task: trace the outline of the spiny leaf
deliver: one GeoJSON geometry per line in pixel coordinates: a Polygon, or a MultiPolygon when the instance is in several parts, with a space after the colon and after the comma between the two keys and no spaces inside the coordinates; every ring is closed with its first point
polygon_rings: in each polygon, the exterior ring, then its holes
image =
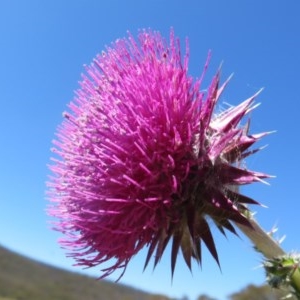
{"type": "Polygon", "coordinates": [[[173,278],[176,262],[178,254],[179,249],[181,244],[182,234],[183,236],[183,231],[180,227],[174,234],[173,237],[173,241],[171,255],[171,270],[172,278],[173,278]]]}
{"type": "Polygon", "coordinates": [[[194,249],[193,255],[195,259],[200,265],[201,267],[202,263],[202,257],[201,244],[201,240],[198,236],[194,241],[193,243],[194,249]]]}
{"type": "Polygon", "coordinates": [[[258,202],[251,198],[244,195],[240,194],[237,192],[231,190],[227,190],[226,193],[227,197],[231,199],[233,201],[237,201],[238,203],[253,204],[259,205],[259,202],[258,202]]]}
{"type": "Polygon", "coordinates": [[[160,233],[157,233],[155,237],[151,243],[148,251],[144,266],[144,270],[143,268],[144,272],[146,268],[147,267],[151,257],[153,254],[158,242],[160,235],[160,233]]]}
{"type": "Polygon", "coordinates": [[[209,226],[204,218],[198,224],[197,229],[197,233],[203,241],[211,254],[219,266],[220,267],[219,259],[218,256],[214,241],[213,237],[210,230],[209,226]]]}
{"type": "Polygon", "coordinates": [[[193,250],[191,237],[190,233],[187,228],[185,228],[181,239],[181,250],[185,261],[187,265],[191,272],[191,258],[193,255],[193,250]]]}
{"type": "Polygon", "coordinates": [[[228,220],[224,218],[225,219],[217,219],[219,220],[214,219],[215,224],[216,222],[217,227],[224,236],[226,236],[226,232],[225,232],[224,228],[231,232],[232,233],[238,236],[238,235],[234,227],[228,220]]]}

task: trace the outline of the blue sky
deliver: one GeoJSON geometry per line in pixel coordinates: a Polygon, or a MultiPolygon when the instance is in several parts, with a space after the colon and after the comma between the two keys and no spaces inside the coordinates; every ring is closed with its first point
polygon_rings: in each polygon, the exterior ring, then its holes
{"type": "MultiPolygon", "coordinates": [[[[171,26],[183,41],[188,36],[190,43],[190,74],[197,77],[201,72],[208,50],[212,50],[212,59],[208,78],[223,60],[223,80],[234,71],[234,76],[222,100],[231,104],[236,104],[253,94],[262,87],[266,87],[257,100],[263,104],[252,113],[252,132],[278,130],[275,134],[264,139],[262,143],[270,145],[248,161],[249,168],[275,175],[275,179],[270,180],[270,186],[258,184],[245,188],[245,193],[265,204],[268,208],[253,208],[257,213],[258,220],[264,228],[270,229],[276,224],[279,228],[279,237],[287,235],[283,245],[287,251],[300,249],[299,229],[300,225],[299,211],[300,203],[298,188],[300,163],[299,156],[299,104],[300,34],[299,1],[243,0],[175,1],[159,0],[145,1],[55,0],[51,1],[29,0],[25,1],[0,0],[0,90],[1,116],[0,120],[1,136],[0,159],[1,168],[0,179],[0,244],[36,259],[58,266],[87,274],[98,275],[99,269],[83,270],[72,267],[72,259],[66,259],[56,241],[59,235],[50,230],[46,213],[45,183],[49,172],[47,168],[51,154],[50,150],[55,131],[62,118],[62,113],[72,99],[85,64],[89,64],[95,55],[116,39],[125,36],[128,29],[135,36],[140,28],[152,28],[167,36],[171,26]]],[[[134,258],[121,282],[152,292],[160,292],[174,297],[189,296],[191,300],[204,293],[223,299],[229,294],[240,289],[250,283],[261,284],[264,280],[264,272],[259,266],[261,257],[252,250],[250,242],[242,234],[240,239],[230,235],[225,239],[214,230],[222,268],[221,272],[205,250],[202,270],[195,264],[192,276],[180,258],[177,265],[174,278],[171,284],[169,252],[165,254],[161,264],[152,272],[151,267],[143,273],[144,250],[134,258]]]]}

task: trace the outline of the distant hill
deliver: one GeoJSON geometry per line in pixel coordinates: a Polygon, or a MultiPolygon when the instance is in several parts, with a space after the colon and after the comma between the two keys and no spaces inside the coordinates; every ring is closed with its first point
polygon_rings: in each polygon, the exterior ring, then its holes
{"type": "Polygon", "coordinates": [[[230,295],[229,299],[232,300],[281,300],[285,299],[294,300],[298,300],[294,297],[286,298],[287,294],[288,293],[283,291],[272,289],[267,285],[259,286],[252,285],[250,284],[245,288],[240,291],[230,295]]]}
{"type": "Polygon", "coordinates": [[[162,295],[152,295],[129,287],[124,285],[109,282],[104,280],[98,281],[93,278],[86,276],[70,272],[41,263],[22,256],[0,246],[0,300],[171,300],[167,297],[162,295]]]}
{"type": "MultiPolygon", "coordinates": [[[[151,294],[120,284],[109,282],[104,280],[98,281],[94,278],[70,272],[44,264],[20,255],[0,246],[0,300],[175,300],[162,295],[157,295],[151,294]]],[[[250,285],[239,291],[228,296],[228,300],[280,300],[284,294],[273,290],[267,286],[256,286],[250,285]]],[[[217,300],[201,294],[196,300],[217,300]]],[[[181,299],[188,300],[187,296],[181,299]]]]}

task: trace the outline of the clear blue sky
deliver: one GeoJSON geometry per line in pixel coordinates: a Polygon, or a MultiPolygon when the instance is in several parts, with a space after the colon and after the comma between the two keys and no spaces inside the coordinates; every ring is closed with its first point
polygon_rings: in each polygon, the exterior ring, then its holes
{"type": "MultiPolygon", "coordinates": [[[[62,120],[62,113],[72,99],[85,64],[89,64],[95,55],[117,38],[126,36],[127,29],[135,35],[140,28],[151,28],[167,35],[171,26],[183,41],[188,35],[191,48],[190,73],[195,76],[200,74],[209,48],[213,54],[209,76],[223,60],[223,79],[233,72],[234,76],[223,98],[225,102],[236,104],[254,93],[261,87],[266,87],[257,100],[263,104],[252,113],[252,132],[278,130],[275,134],[265,138],[262,144],[270,145],[247,163],[250,168],[276,175],[275,179],[270,180],[271,186],[257,184],[245,189],[246,193],[265,204],[268,208],[254,208],[260,223],[268,230],[276,223],[279,227],[279,236],[287,235],[284,245],[285,250],[300,250],[299,227],[300,200],[298,186],[300,165],[299,154],[299,108],[300,32],[300,1],[245,0],[169,1],[156,0],[146,1],[55,0],[51,1],[29,0],[0,0],[0,97],[1,109],[0,126],[1,130],[0,165],[0,244],[26,255],[51,264],[80,272],[79,268],[72,267],[72,260],[66,258],[56,242],[58,234],[50,230],[46,213],[45,182],[47,178],[51,144],[57,126],[62,120]]],[[[192,300],[198,295],[204,293],[223,299],[229,294],[240,289],[250,283],[261,284],[264,280],[264,273],[260,266],[260,256],[252,251],[250,243],[245,236],[239,239],[229,234],[227,241],[214,230],[222,267],[221,273],[211,257],[205,251],[202,271],[196,264],[191,275],[180,258],[171,284],[169,255],[167,251],[161,264],[152,272],[151,267],[142,274],[145,252],[141,252],[131,263],[121,282],[153,292],[159,292],[172,296],[180,297],[186,294],[192,300]]],[[[82,271],[87,274],[99,275],[99,271],[95,269],[82,271]]]]}

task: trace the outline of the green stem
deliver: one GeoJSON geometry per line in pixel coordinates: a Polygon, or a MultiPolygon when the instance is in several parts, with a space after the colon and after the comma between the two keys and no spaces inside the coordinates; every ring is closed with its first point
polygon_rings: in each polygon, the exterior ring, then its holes
{"type": "Polygon", "coordinates": [[[293,288],[297,291],[297,298],[300,299],[300,268],[298,267],[295,271],[293,275],[292,276],[292,284],[293,288]]]}
{"type": "Polygon", "coordinates": [[[274,240],[271,235],[265,232],[254,219],[250,218],[249,219],[249,220],[253,228],[249,227],[236,223],[236,226],[252,241],[254,245],[266,258],[270,259],[276,257],[281,256],[286,254],[284,250],[280,247],[279,243],[274,240]]]}
{"type": "MultiPolygon", "coordinates": [[[[236,223],[236,225],[252,242],[258,251],[262,253],[267,259],[270,259],[281,256],[286,255],[285,251],[280,247],[279,243],[274,240],[271,235],[265,232],[253,218],[248,218],[253,228],[249,227],[236,223]]],[[[295,290],[297,294],[297,298],[300,299],[300,269],[298,266],[295,271],[291,277],[291,284],[295,290]]]]}

